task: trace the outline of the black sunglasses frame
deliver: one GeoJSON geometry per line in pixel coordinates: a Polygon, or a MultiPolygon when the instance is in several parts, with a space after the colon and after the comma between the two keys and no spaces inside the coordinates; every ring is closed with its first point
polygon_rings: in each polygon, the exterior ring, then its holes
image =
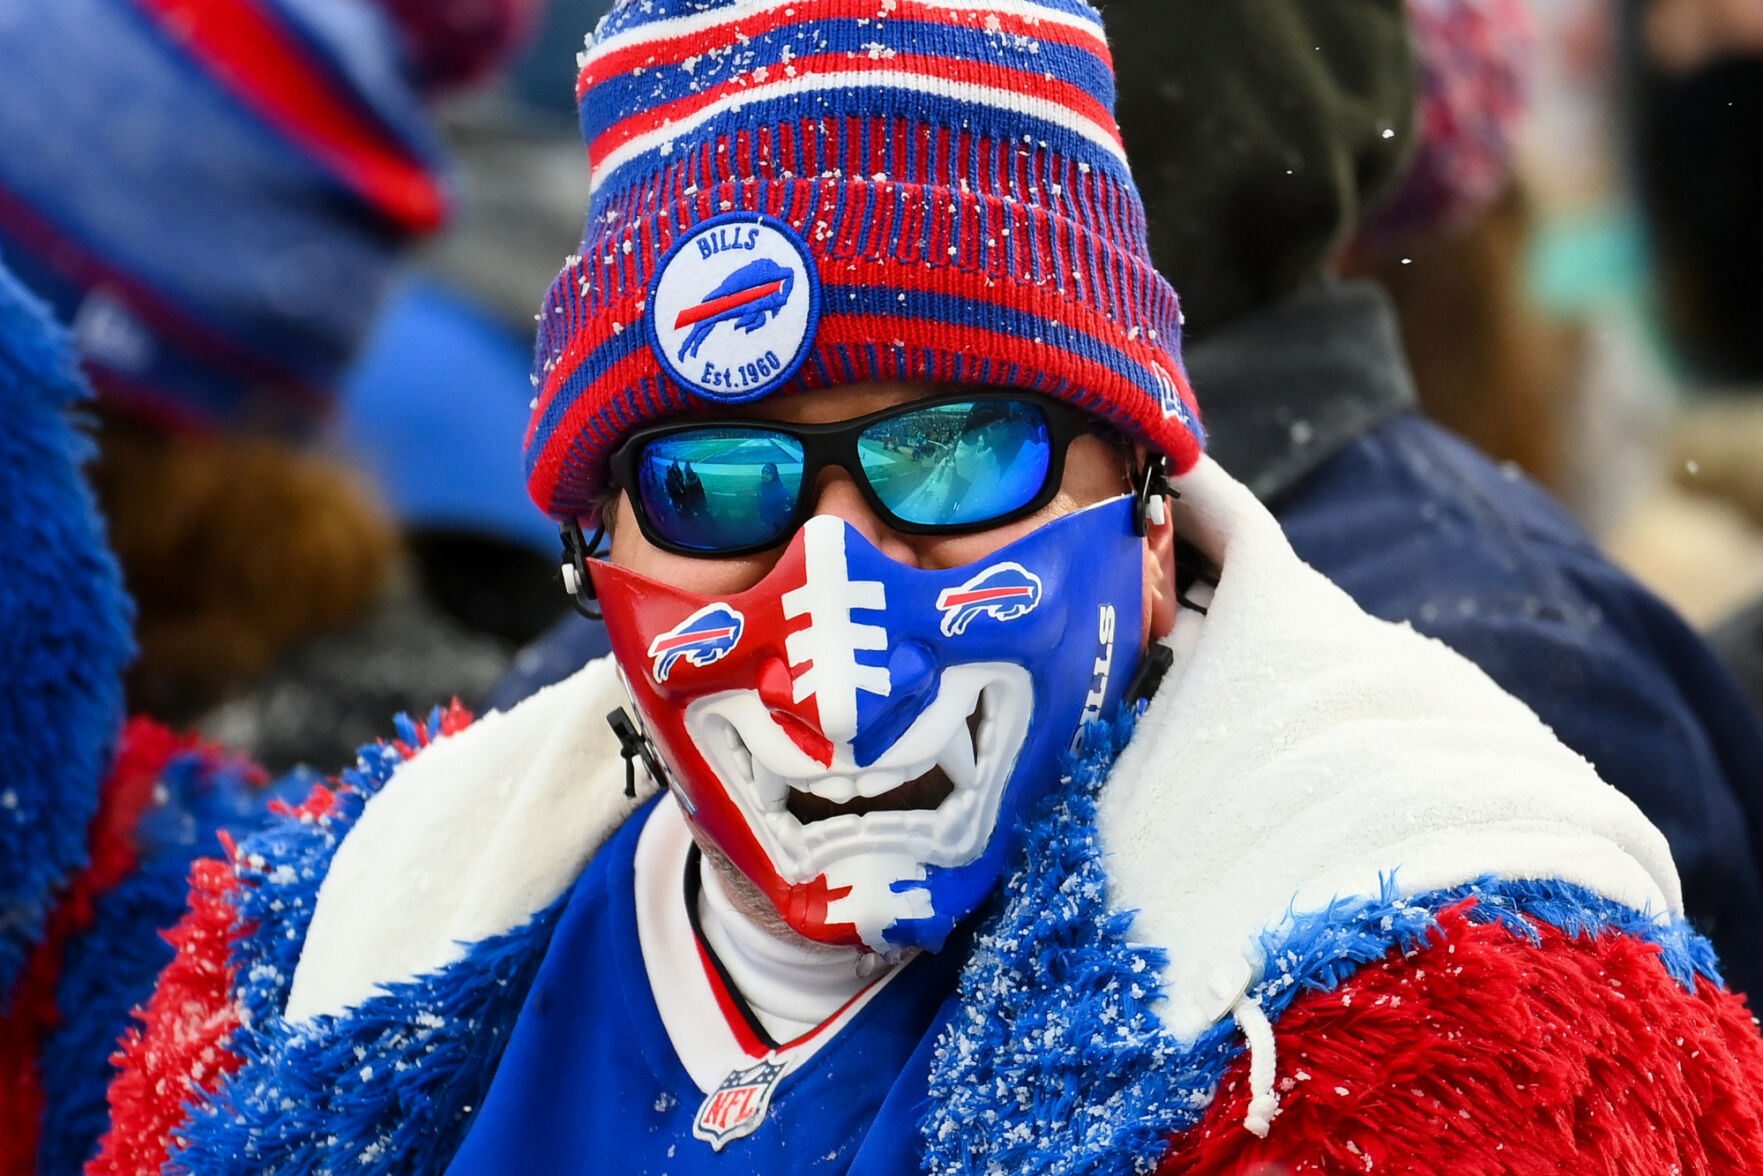
{"type": "Polygon", "coordinates": [[[813,488],[823,470],[833,465],[847,472],[872,510],[894,530],[917,536],[971,534],[1007,524],[1036,513],[1053,500],[1062,484],[1066,453],[1072,441],[1086,434],[1114,435],[1116,431],[1110,425],[1064,403],[1039,394],[1016,392],[969,392],[911,401],[847,421],[806,424],[748,418],[699,419],[647,428],[632,434],[609,458],[610,485],[627,493],[640,531],[649,543],[671,553],[697,558],[733,558],[774,550],[813,516],[816,501],[813,488]],[[989,402],[1029,404],[1042,413],[1048,428],[1050,447],[1048,470],[1041,490],[1022,506],[1007,513],[971,523],[922,525],[898,516],[883,503],[863,470],[858,445],[861,435],[880,422],[951,404],[983,404],[989,402]],[[644,450],[652,442],[705,429],[745,429],[786,435],[802,444],[804,462],[795,510],[776,536],[762,543],[711,551],[673,543],[653,527],[638,487],[638,469],[644,450]]]}

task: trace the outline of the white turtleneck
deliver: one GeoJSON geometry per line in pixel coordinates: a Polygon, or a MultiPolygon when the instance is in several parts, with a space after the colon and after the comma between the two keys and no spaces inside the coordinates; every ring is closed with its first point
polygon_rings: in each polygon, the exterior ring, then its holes
{"type": "Polygon", "coordinates": [[[689,859],[701,872],[697,914],[702,935],[741,997],[774,1042],[784,1045],[816,1030],[887,969],[879,956],[853,949],[826,946],[798,938],[786,941],[741,912],[729,897],[716,870],[698,858],[689,859]]]}

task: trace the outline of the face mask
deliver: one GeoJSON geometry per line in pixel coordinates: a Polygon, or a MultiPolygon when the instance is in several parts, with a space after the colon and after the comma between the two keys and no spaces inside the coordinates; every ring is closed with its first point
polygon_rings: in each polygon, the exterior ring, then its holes
{"type": "Polygon", "coordinates": [[[923,571],[890,560],[841,518],[817,515],[803,526],[765,580],[746,592],[711,598],[598,561],[591,570],[615,654],[636,708],[689,822],[764,893],[790,927],[812,940],[891,953],[915,946],[938,950],[955,926],[986,899],[1002,875],[1016,827],[1058,783],[1061,759],[1086,723],[1112,710],[1139,668],[1144,542],[1134,531],[1134,498],[1123,497],[1058,519],[970,567],[923,571]]]}

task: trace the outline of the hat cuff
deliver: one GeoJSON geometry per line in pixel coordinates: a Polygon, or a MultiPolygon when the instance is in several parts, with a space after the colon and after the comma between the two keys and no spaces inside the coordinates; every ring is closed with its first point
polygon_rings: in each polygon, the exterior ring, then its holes
{"type": "Polygon", "coordinates": [[[1176,294],[1144,258],[1113,243],[1135,212],[1106,179],[1085,173],[1076,192],[1053,191],[1068,216],[1019,201],[938,186],[844,179],[749,180],[679,195],[657,210],[629,218],[624,212],[641,194],[596,205],[588,247],[559,275],[540,317],[539,348],[542,382],[526,444],[529,493],[552,518],[593,520],[606,491],[606,461],[625,437],[646,424],[719,406],[670,379],[651,348],[644,320],[658,263],[696,225],[729,212],[758,212],[788,223],[810,247],[821,285],[821,318],[801,368],[775,395],[865,383],[940,383],[1032,390],[1059,398],[1110,422],[1187,470],[1198,459],[1205,439],[1179,355],[1180,315],[1176,294]]]}

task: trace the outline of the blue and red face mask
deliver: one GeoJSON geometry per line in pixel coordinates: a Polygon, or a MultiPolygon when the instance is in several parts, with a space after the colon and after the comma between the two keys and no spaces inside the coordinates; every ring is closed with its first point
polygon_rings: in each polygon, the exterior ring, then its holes
{"type": "Polygon", "coordinates": [[[997,886],[1021,819],[1058,784],[1063,754],[1087,722],[1106,713],[1124,696],[1140,665],[1143,598],[1143,541],[1134,529],[1134,497],[1126,496],[1065,516],[966,568],[924,571],[892,561],[841,518],[816,515],[801,528],[765,580],[743,593],[711,598],[599,561],[589,566],[633,702],[690,824],[763,891],[790,927],[812,940],[891,953],[916,946],[934,950],[997,886]]]}

